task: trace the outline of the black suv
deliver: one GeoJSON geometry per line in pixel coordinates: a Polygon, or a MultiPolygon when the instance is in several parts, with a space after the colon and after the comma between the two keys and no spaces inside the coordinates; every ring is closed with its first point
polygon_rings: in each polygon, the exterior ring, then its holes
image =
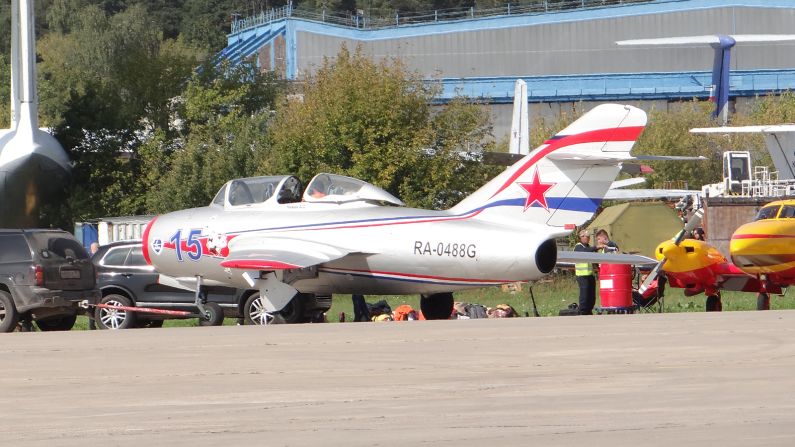
{"type": "MultiPolygon", "coordinates": [[[[101,303],[116,306],[146,307],[173,310],[186,310],[196,312],[194,291],[180,287],[173,278],[160,274],[144,260],[141,241],[122,241],[103,246],[93,255],[92,260],[98,272],[98,286],[102,293],[101,303]]],[[[258,291],[215,286],[209,287],[206,308],[210,313],[209,318],[200,320],[201,325],[220,325],[226,317],[243,319],[248,324],[262,324],[264,315],[262,311],[263,307],[258,291]]],[[[97,307],[95,318],[99,327],[105,329],[119,329],[135,327],[161,327],[164,319],[185,317],[139,312],[128,312],[121,310],[97,307]]],[[[297,323],[318,320],[331,306],[331,297],[315,297],[311,295],[300,294],[280,313],[275,322],[297,323]]]]}
{"type": "Polygon", "coordinates": [[[77,315],[84,312],[79,302],[86,300],[91,305],[99,300],[99,292],[96,288],[95,270],[86,251],[72,235],[62,230],[42,229],[22,230],[0,229],[0,332],[12,332],[20,320],[27,323],[35,321],[41,331],[70,330],[74,325],[77,315]]]}

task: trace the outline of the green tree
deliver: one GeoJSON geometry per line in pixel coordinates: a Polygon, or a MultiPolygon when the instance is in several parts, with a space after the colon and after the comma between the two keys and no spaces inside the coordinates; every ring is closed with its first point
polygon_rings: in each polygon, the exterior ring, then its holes
{"type": "Polygon", "coordinates": [[[98,5],[86,5],[79,9],[76,19],[53,27],[58,30],[46,35],[37,45],[41,56],[39,86],[42,124],[54,127],[56,136],[68,152],[73,163],[73,180],[65,200],[46,209],[44,223],[69,228],[71,218],[80,219],[100,216],[138,214],[144,210],[144,191],[136,188],[141,166],[137,150],[153,131],[172,134],[172,99],[179,96],[201,53],[179,41],[164,39],[157,23],[153,23],[142,6],[136,6],[112,16],[98,5]]]}
{"type": "Polygon", "coordinates": [[[437,91],[436,87],[423,82],[416,73],[409,73],[399,61],[374,62],[357,51],[352,55],[344,48],[335,60],[327,60],[316,74],[307,79],[300,94],[278,105],[271,133],[274,157],[264,159],[260,172],[294,173],[306,180],[318,172],[327,171],[353,176],[373,183],[401,197],[412,206],[445,207],[482,184],[490,170],[479,162],[482,154],[484,137],[490,133],[490,116],[476,105],[460,100],[434,110],[431,105],[437,91]]]}
{"type": "Polygon", "coordinates": [[[633,152],[635,154],[689,156],[703,156],[707,159],[703,161],[659,161],[651,163],[654,173],[647,176],[648,187],[657,188],[666,187],[665,182],[685,182],[688,188],[698,189],[704,184],[720,182],[722,173],[722,152],[727,149],[725,144],[712,143],[703,136],[690,133],[690,128],[714,126],[714,122],[710,117],[712,103],[694,101],[679,104],[675,111],[661,111],[653,110],[649,112],[647,125],[640,137],[633,152]]]}
{"type": "Polygon", "coordinates": [[[148,191],[145,206],[148,212],[163,212],[208,204],[222,184],[233,178],[253,175],[261,160],[268,155],[267,126],[273,105],[282,87],[280,82],[270,73],[261,73],[251,61],[232,68],[225,66],[218,69],[207,66],[191,78],[176,109],[176,118],[181,124],[177,135],[170,139],[165,132],[159,132],[140,149],[143,166],[139,189],[148,191]]]}

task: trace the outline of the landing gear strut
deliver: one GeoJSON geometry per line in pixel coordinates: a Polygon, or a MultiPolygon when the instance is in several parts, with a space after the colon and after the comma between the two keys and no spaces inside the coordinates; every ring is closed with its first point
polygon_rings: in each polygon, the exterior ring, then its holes
{"type": "Polygon", "coordinates": [[[770,299],[769,294],[762,292],[760,292],[757,296],[757,310],[770,310],[770,299]]]}
{"type": "Polygon", "coordinates": [[[439,294],[421,295],[420,306],[423,315],[426,320],[432,320],[449,319],[453,310],[454,299],[452,293],[437,293],[439,294]]]}
{"type": "Polygon", "coordinates": [[[220,310],[221,322],[223,318],[223,312],[217,304],[211,302],[208,306],[207,300],[208,292],[206,287],[202,285],[202,275],[196,275],[196,285],[195,304],[198,309],[201,321],[209,323],[208,325],[217,325],[218,313],[220,310]]]}
{"type": "Polygon", "coordinates": [[[706,312],[718,312],[722,311],[722,304],[721,297],[719,293],[708,296],[706,302],[706,312]]]}

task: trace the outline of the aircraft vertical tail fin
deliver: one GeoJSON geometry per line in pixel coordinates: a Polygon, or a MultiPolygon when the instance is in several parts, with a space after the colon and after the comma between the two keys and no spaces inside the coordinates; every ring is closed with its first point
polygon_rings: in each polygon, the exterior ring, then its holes
{"type": "Polygon", "coordinates": [[[509,149],[509,153],[525,155],[529,154],[529,124],[528,105],[527,86],[524,80],[518,79],[515,85],[515,89],[513,111],[512,123],[509,149]]]}
{"type": "Polygon", "coordinates": [[[544,143],[451,209],[454,213],[477,213],[477,218],[505,224],[532,222],[568,229],[580,225],[591,218],[620,170],[621,162],[631,159],[630,151],[646,123],[646,113],[629,105],[605,104],[596,107],[544,143]]]}
{"type": "Polygon", "coordinates": [[[723,35],[717,35],[718,42],[710,44],[714,50],[714,55],[711,90],[709,99],[716,103],[716,108],[712,115],[714,118],[720,117],[728,102],[729,94],[729,78],[731,54],[731,49],[737,43],[732,37],[723,35]]]}

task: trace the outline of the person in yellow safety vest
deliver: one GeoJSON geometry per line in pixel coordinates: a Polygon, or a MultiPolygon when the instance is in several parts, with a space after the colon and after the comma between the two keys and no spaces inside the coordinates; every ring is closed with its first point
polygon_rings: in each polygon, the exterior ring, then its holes
{"type": "MultiPolygon", "coordinates": [[[[578,307],[580,315],[592,315],[593,309],[595,305],[595,280],[593,264],[589,263],[575,263],[575,273],[579,289],[579,302],[578,307]]],[[[590,235],[587,229],[582,229],[579,233],[579,237],[580,241],[575,245],[574,251],[587,252],[595,252],[596,248],[589,245],[590,241],[590,235]]]]}

